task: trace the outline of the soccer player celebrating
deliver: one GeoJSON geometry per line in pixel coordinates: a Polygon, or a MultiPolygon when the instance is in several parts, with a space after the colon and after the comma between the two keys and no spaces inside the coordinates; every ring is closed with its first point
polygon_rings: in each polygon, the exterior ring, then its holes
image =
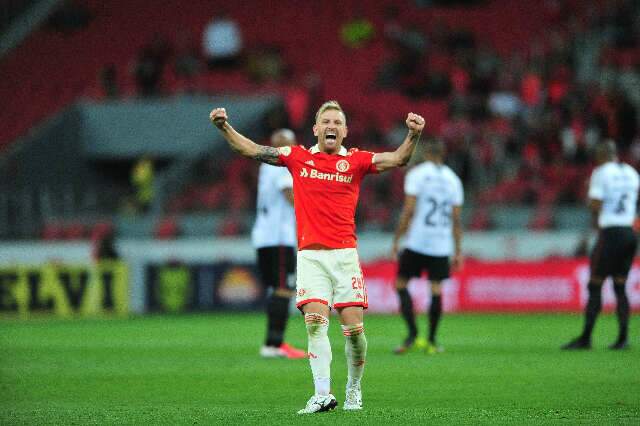
{"type": "Polygon", "coordinates": [[[463,186],[457,175],[447,166],[443,164],[444,154],[444,144],[438,140],[432,140],[424,144],[425,162],[413,168],[405,177],[405,201],[393,242],[392,255],[396,257],[401,237],[407,234],[404,249],[399,259],[399,265],[396,287],[400,301],[401,313],[407,325],[409,333],[403,344],[393,351],[397,354],[403,354],[413,347],[424,348],[428,354],[441,352],[442,348],[436,345],[436,332],[442,314],[441,283],[450,276],[450,255],[455,269],[462,265],[461,244],[462,235],[461,210],[464,198],[463,186]],[[429,321],[428,341],[417,339],[418,334],[411,297],[407,289],[408,281],[414,277],[420,277],[423,271],[427,271],[431,286],[431,302],[428,315],[429,321]]]}
{"type": "Polygon", "coordinates": [[[358,410],[362,408],[361,381],[365,362],[367,347],[363,323],[363,309],[368,306],[367,294],[356,248],[355,214],[360,184],[365,175],[384,171],[407,164],[424,127],[424,118],[409,112],[406,121],[408,133],[402,144],[393,152],[376,153],[344,148],[342,144],[348,133],[345,113],[336,101],[327,101],[317,111],[313,131],[318,143],[309,149],[298,146],[270,147],[259,145],[238,133],[229,123],[225,108],[212,109],[210,119],[218,128],[231,147],[242,155],[270,164],[287,167],[293,178],[294,206],[297,225],[298,252],[297,259],[297,306],[303,312],[308,335],[308,353],[316,392],[298,413],[303,414],[327,411],[337,407],[336,398],[331,394],[330,369],[332,354],[328,336],[329,310],[332,306],[338,313],[346,341],[348,377],[344,410],[358,410]]]}
{"type": "MultiPolygon", "coordinates": [[[[287,169],[266,164],[261,164],[258,177],[257,206],[256,220],[252,232],[252,242],[257,251],[257,261],[263,284],[272,292],[268,295],[267,308],[267,332],[266,341],[260,350],[260,356],[268,358],[284,357],[293,359],[306,357],[306,352],[295,348],[284,342],[284,334],[289,314],[289,301],[295,293],[295,282],[294,278],[295,266],[295,217],[293,207],[293,180],[287,169]]],[[[276,148],[295,145],[296,141],[293,131],[286,129],[280,129],[273,133],[270,144],[276,148]]]]}
{"type": "Polygon", "coordinates": [[[599,230],[597,241],[590,258],[590,276],[588,286],[588,300],[585,310],[585,320],[582,334],[561,348],[567,350],[591,349],[591,334],[602,305],[601,296],[602,284],[607,277],[612,277],[614,293],[617,300],[616,310],[619,326],[618,338],[609,348],[615,351],[628,348],[628,327],[630,311],[628,299],[625,292],[627,277],[637,248],[637,239],[632,227],[636,214],[636,206],[640,181],[638,174],[632,167],[618,160],[615,143],[611,140],[596,146],[595,155],[597,166],[592,173],[588,192],[594,227],[599,230]]]}

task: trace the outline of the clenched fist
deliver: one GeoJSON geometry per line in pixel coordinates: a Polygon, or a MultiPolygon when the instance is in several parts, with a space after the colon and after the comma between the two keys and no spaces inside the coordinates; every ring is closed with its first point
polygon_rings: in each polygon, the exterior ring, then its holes
{"type": "Polygon", "coordinates": [[[210,119],[215,126],[219,128],[222,128],[226,122],[227,122],[228,118],[225,108],[216,108],[211,111],[210,115],[210,119]]]}
{"type": "Polygon", "coordinates": [[[423,117],[417,114],[413,113],[409,113],[407,117],[406,122],[407,126],[411,132],[417,133],[421,133],[425,125],[425,121],[423,117]]]}

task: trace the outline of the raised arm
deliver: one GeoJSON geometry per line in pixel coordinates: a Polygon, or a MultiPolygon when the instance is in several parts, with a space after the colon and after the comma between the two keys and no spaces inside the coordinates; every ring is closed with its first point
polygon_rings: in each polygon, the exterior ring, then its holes
{"type": "Polygon", "coordinates": [[[405,166],[409,161],[417,143],[419,140],[425,124],[425,119],[421,116],[410,112],[407,117],[406,122],[408,129],[408,133],[403,142],[395,151],[391,152],[376,153],[373,158],[373,162],[376,166],[377,170],[381,172],[387,170],[398,167],[405,166]]]}
{"type": "Polygon", "coordinates": [[[246,157],[252,158],[259,161],[273,165],[281,166],[282,164],[279,159],[279,150],[274,147],[261,145],[257,144],[239,133],[229,124],[227,114],[225,108],[214,108],[210,114],[210,119],[214,125],[218,128],[225,139],[233,150],[246,157]]]}

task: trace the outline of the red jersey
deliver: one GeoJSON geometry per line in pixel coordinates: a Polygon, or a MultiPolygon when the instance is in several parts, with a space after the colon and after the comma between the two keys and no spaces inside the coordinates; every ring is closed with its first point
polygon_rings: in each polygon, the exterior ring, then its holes
{"type": "Polygon", "coordinates": [[[353,148],[348,151],[342,146],[338,154],[329,154],[319,151],[317,145],[309,149],[300,146],[284,147],[279,148],[281,163],[288,168],[293,178],[294,205],[297,225],[298,248],[302,249],[313,244],[317,244],[336,249],[356,247],[355,220],[355,212],[362,178],[368,173],[377,173],[376,167],[372,160],[374,153],[353,148]]]}

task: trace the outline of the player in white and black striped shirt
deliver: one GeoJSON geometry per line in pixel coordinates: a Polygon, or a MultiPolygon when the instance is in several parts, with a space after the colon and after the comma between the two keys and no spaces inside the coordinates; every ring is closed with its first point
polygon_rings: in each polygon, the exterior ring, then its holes
{"type": "Polygon", "coordinates": [[[462,265],[461,243],[462,235],[461,210],[464,200],[464,189],[459,177],[448,166],[443,163],[445,151],[443,143],[438,140],[432,140],[425,143],[425,162],[416,166],[407,173],[405,180],[405,201],[393,242],[393,255],[397,253],[400,239],[406,234],[403,250],[399,258],[398,274],[396,284],[402,315],[408,327],[408,336],[400,346],[393,351],[397,354],[405,353],[414,346],[425,349],[428,354],[442,352],[442,347],[436,345],[436,333],[442,313],[442,304],[441,293],[442,281],[450,277],[450,257],[455,270],[462,265]],[[412,300],[407,288],[408,280],[420,277],[425,270],[428,274],[431,290],[431,302],[428,313],[429,318],[427,339],[418,338],[418,334],[412,300]]]}
{"type": "MultiPolygon", "coordinates": [[[[257,210],[256,219],[252,232],[252,242],[257,251],[257,261],[263,284],[269,293],[267,300],[267,334],[265,342],[260,351],[261,356],[268,358],[280,357],[295,358],[306,358],[306,352],[295,348],[284,342],[284,334],[289,314],[290,299],[295,293],[296,222],[293,206],[292,177],[286,168],[261,163],[258,179],[257,210]]],[[[295,145],[295,135],[290,129],[281,129],[273,133],[271,140],[272,147],[278,147],[295,145]]]]}
{"type": "Polygon", "coordinates": [[[585,321],[582,334],[561,348],[566,350],[591,349],[591,334],[602,305],[601,295],[602,285],[606,278],[611,277],[617,302],[616,310],[619,326],[619,337],[609,348],[615,350],[626,349],[628,345],[628,327],[630,311],[625,289],[627,278],[637,247],[637,239],[632,226],[636,216],[636,208],[640,179],[638,174],[634,168],[618,160],[615,143],[611,141],[606,141],[596,147],[595,155],[598,166],[593,171],[590,182],[589,191],[590,206],[593,218],[593,224],[598,230],[598,237],[590,259],[590,277],[588,285],[588,300],[585,310],[585,321]]]}

